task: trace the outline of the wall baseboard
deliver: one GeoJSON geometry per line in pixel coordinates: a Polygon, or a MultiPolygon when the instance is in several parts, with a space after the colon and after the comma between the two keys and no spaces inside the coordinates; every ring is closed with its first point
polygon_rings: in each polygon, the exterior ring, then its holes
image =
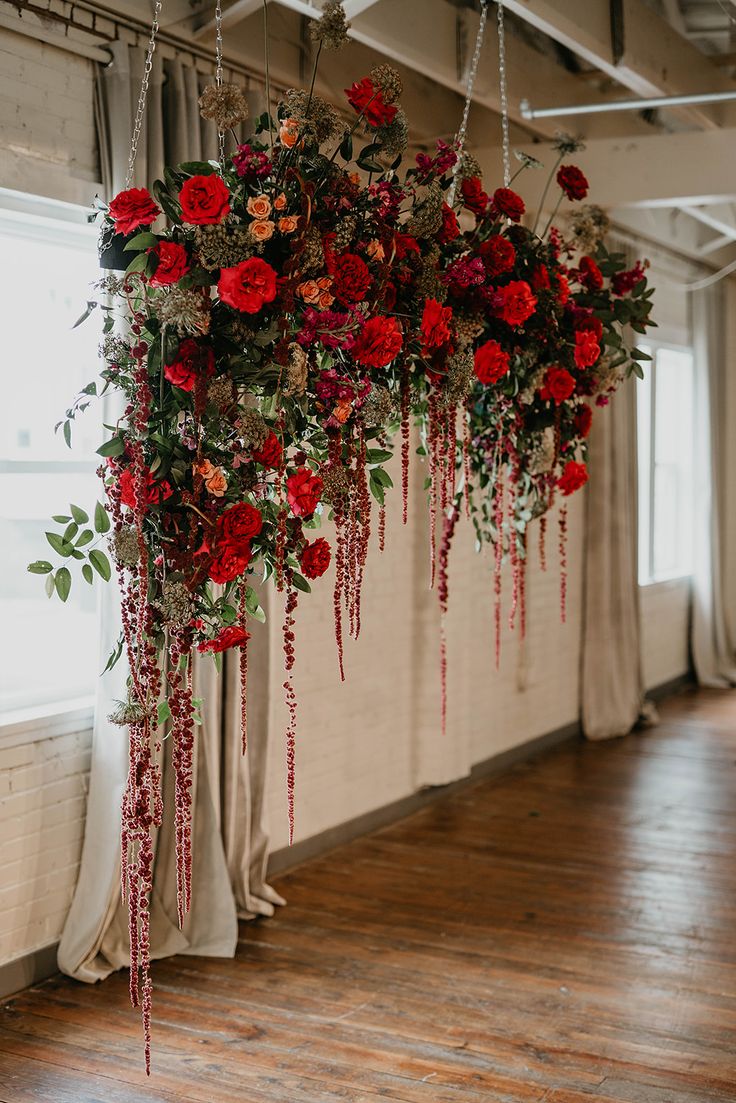
{"type": "Polygon", "coordinates": [[[657,703],[669,697],[680,693],[687,689],[694,688],[697,684],[692,674],[688,672],[665,682],[647,691],[646,697],[657,703]]]}
{"type": "Polygon", "coordinates": [[[57,959],[58,941],[49,945],[36,949],[21,957],[0,966],[0,999],[4,999],[49,978],[58,972],[57,959]]]}

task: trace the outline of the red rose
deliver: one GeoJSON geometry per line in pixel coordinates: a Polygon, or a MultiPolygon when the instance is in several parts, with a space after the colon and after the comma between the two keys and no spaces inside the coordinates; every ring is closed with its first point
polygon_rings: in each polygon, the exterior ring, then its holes
{"type": "Polygon", "coordinates": [[[366,322],[351,351],[353,358],[365,366],[371,368],[382,368],[389,364],[400,352],[403,345],[403,336],[399,325],[394,317],[373,317],[366,322]]]}
{"type": "Polygon", "coordinates": [[[592,257],[588,256],[583,256],[580,261],[578,271],[578,280],[587,290],[591,291],[600,290],[603,286],[604,280],[599,267],[592,257]]]}
{"type": "Polygon", "coordinates": [[[485,214],[489,200],[488,194],[483,189],[480,177],[470,177],[463,180],[461,184],[461,192],[464,206],[479,217],[485,214]]]}
{"type": "Polygon", "coordinates": [[[397,232],[394,236],[394,246],[396,259],[401,260],[405,258],[408,254],[412,252],[419,255],[421,251],[417,239],[410,235],[397,232]]]}
{"type": "MultiPolygon", "coordinates": [[[[167,480],[156,481],[148,468],[144,467],[143,474],[146,485],[146,504],[158,504],[172,496],[173,491],[167,480]]],[[[132,468],[127,468],[119,475],[118,484],[121,503],[134,510],[137,502],[133,472],[132,468]]]]}
{"type": "Polygon", "coordinates": [[[251,557],[251,550],[249,545],[244,542],[238,545],[224,544],[216,549],[210,564],[208,573],[211,580],[218,584],[224,584],[234,580],[246,571],[251,557]]]}
{"type": "Polygon", "coordinates": [[[146,188],[132,188],[118,194],[109,204],[108,213],[114,223],[116,232],[120,234],[128,235],[141,226],[150,226],[161,212],[146,188]]]}
{"type": "Polygon", "coordinates": [[[191,392],[199,378],[208,379],[215,373],[215,356],[211,347],[203,344],[194,338],[186,338],[180,342],[175,360],[170,364],[164,365],[164,376],[168,381],[182,390],[191,392]]]}
{"type": "Polygon", "coordinates": [[[496,276],[512,270],[516,259],[516,252],[513,244],[501,235],[493,235],[481,244],[478,251],[482,259],[487,272],[492,276],[496,276]]]}
{"type": "Polygon", "coordinates": [[[163,287],[178,282],[189,270],[188,256],[185,247],[175,242],[162,240],[148,252],[157,258],[157,266],[149,281],[152,287],[163,287]]]}
{"type": "Polygon", "coordinates": [[[505,375],[509,368],[510,358],[497,341],[489,340],[476,350],[474,360],[474,367],[475,373],[480,382],[486,385],[494,384],[505,375]]]}
{"type": "Polygon", "coordinates": [[[356,82],[348,89],[344,90],[351,105],[359,115],[363,115],[370,126],[377,127],[393,122],[397,112],[397,106],[385,104],[382,94],[374,85],[370,77],[365,77],[360,82],[356,82]]]}
{"type": "Polygon", "coordinates": [[[557,173],[557,181],[560,187],[569,200],[581,200],[585,198],[588,193],[588,182],[585,176],[580,169],[575,166],[562,166],[557,173]]]}
{"type": "Polygon", "coordinates": [[[568,496],[584,485],[588,480],[588,472],[585,464],[572,461],[568,461],[565,465],[562,476],[557,481],[557,485],[562,492],[564,496],[568,496]]]}
{"type": "Polygon", "coordinates": [[[258,509],[246,502],[241,502],[233,505],[223,511],[217,519],[216,551],[222,546],[229,545],[238,547],[243,543],[247,544],[261,532],[263,523],[262,515],[258,509]]]}
{"type": "Polygon", "coordinates": [[[560,305],[563,306],[568,302],[571,293],[569,283],[567,277],[561,273],[556,273],[557,293],[557,300],[560,305]]]}
{"type": "Polygon", "coordinates": [[[543,385],[539,393],[541,398],[546,401],[552,400],[558,406],[572,395],[575,390],[575,379],[568,371],[557,366],[551,366],[545,373],[543,385]]]}
{"type": "Polygon", "coordinates": [[[548,268],[543,264],[538,264],[535,268],[532,274],[531,281],[532,288],[536,291],[550,290],[551,284],[548,268]]]}
{"type": "Polygon", "coordinates": [[[425,300],[421,324],[422,353],[427,356],[433,351],[447,344],[451,336],[451,331],[449,325],[453,312],[451,307],[445,307],[435,299],[430,298],[425,300]]]}
{"type": "Polygon", "coordinates": [[[283,448],[275,433],[271,431],[261,447],[261,448],[252,452],[253,459],[265,467],[276,469],[280,466],[283,452],[283,448]]]}
{"type": "Polygon", "coordinates": [[[369,269],[365,262],[358,255],[346,253],[334,261],[332,269],[333,283],[332,290],[338,300],[345,304],[352,304],[363,300],[372,282],[372,277],[369,269]]]}
{"type": "Polygon", "coordinates": [[[329,543],[323,538],[319,538],[314,541],[305,545],[300,556],[300,563],[303,575],[309,579],[315,579],[323,575],[329,567],[331,559],[331,551],[329,543]]]}
{"type": "Polygon", "coordinates": [[[215,174],[200,176],[193,176],[185,181],[179,194],[183,221],[191,224],[200,225],[219,224],[230,211],[230,195],[227,186],[222,178],[215,174]]]}
{"type": "Polygon", "coordinates": [[[508,285],[496,289],[493,296],[494,306],[499,317],[508,324],[512,326],[522,325],[535,312],[537,301],[526,281],[512,281],[508,285]]]}
{"type": "Polygon", "coordinates": [[[221,270],[218,288],[220,299],[228,305],[242,312],[254,314],[261,310],[264,304],[274,301],[277,292],[276,273],[270,265],[258,257],[251,257],[234,267],[221,270]]]}
{"type": "Polygon", "coordinates": [[[582,404],[576,409],[574,417],[574,424],[577,435],[583,438],[587,438],[591,428],[593,413],[591,408],[586,404],[582,404]]]}
{"type": "Polygon", "coordinates": [[[493,195],[493,206],[495,211],[505,216],[514,222],[518,223],[525,212],[525,205],[521,197],[511,189],[507,188],[497,188],[493,195]]]}
{"type": "Polygon", "coordinates": [[[601,349],[595,334],[591,329],[583,329],[576,332],[575,337],[576,346],[574,356],[576,366],[580,369],[584,369],[590,367],[595,364],[601,354],[601,349]]]}
{"type": "Polygon", "coordinates": [[[306,467],[300,467],[287,480],[287,496],[293,514],[298,517],[310,517],[315,511],[319,503],[323,485],[322,479],[315,475],[306,467]]]}
{"type": "Polygon", "coordinates": [[[442,244],[448,243],[456,239],[460,233],[460,227],[456,216],[453,210],[448,204],[443,202],[442,209],[442,226],[437,236],[437,240],[442,244]]]}
{"type": "Polygon", "coordinates": [[[243,647],[251,636],[242,626],[231,625],[223,628],[214,639],[202,642],[198,646],[198,651],[202,653],[209,652],[219,653],[233,647],[243,647]]]}

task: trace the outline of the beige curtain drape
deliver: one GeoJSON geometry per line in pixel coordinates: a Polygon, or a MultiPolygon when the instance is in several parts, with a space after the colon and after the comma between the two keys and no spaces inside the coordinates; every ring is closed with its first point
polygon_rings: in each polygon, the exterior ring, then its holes
{"type": "MultiPolygon", "coordinates": [[[[226,656],[221,679],[210,659],[195,660],[195,695],[205,699],[194,767],[194,890],[191,910],[181,931],[177,922],[174,837],[170,822],[158,833],[151,914],[152,957],[178,953],[232,957],[237,941],[237,918],[271,914],[283,901],[265,881],[268,847],[263,804],[267,758],[268,724],[269,639],[266,626],[256,626],[249,648],[249,750],[244,759],[241,750],[238,656],[226,656]]],[[[128,964],[127,913],[120,900],[119,807],[127,772],[127,734],[106,720],[116,701],[125,697],[126,664],[122,661],[100,681],[96,710],[89,798],[80,875],[58,952],[60,970],[90,983],[128,964]]],[[[164,164],[217,157],[216,131],[199,118],[197,99],[208,78],[177,60],[154,56],[145,121],[136,164],[135,182],[139,187],[162,175],[164,164]]],[[[143,50],[115,42],[112,63],[100,73],[97,88],[97,111],[103,179],[110,196],[124,186],[130,139],[144,61],[143,50]]],[[[112,585],[103,598],[101,669],[117,639],[120,606],[112,585]]],[[[164,761],[164,787],[172,786],[171,765],[164,761]]],[[[257,110],[260,91],[249,92],[257,110]]]]}

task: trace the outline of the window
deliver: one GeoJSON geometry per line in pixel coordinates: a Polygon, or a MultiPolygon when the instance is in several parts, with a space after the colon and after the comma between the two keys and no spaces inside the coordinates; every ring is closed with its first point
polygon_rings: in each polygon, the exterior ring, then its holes
{"type": "Polygon", "coordinates": [[[646,365],[645,379],[637,384],[639,499],[639,580],[642,585],[670,578],[687,576],[692,570],[693,465],[693,355],[690,349],[659,344],[641,346],[654,359],[646,365]]]}
{"type": "Polygon", "coordinates": [[[99,443],[101,429],[93,407],[75,423],[72,452],[53,428],[82,387],[95,378],[99,329],[92,319],[77,329],[71,329],[84,308],[97,268],[95,236],[81,208],[31,199],[0,190],[0,298],[3,308],[3,391],[0,416],[0,717],[14,711],[60,705],[60,710],[92,695],[99,665],[94,590],[76,577],[67,606],[46,597],[43,578],[26,572],[29,561],[54,557],[44,537],[52,513],[68,513],[69,502],[92,508],[99,492],[94,451],[99,443]]]}

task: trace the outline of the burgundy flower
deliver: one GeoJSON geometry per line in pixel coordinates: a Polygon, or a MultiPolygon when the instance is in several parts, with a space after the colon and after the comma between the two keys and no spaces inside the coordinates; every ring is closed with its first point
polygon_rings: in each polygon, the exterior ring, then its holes
{"type": "Polygon", "coordinates": [[[349,102],[358,114],[363,116],[370,126],[377,127],[393,122],[398,108],[394,105],[387,105],[384,101],[381,91],[376,88],[369,77],[365,77],[361,81],[353,83],[350,89],[344,89],[349,102]]]}
{"type": "Polygon", "coordinates": [[[481,244],[478,251],[489,275],[494,277],[512,270],[516,260],[516,252],[513,244],[500,234],[491,236],[481,244]]]}
{"type": "Polygon", "coordinates": [[[171,363],[164,366],[164,376],[173,385],[184,391],[191,392],[194,388],[198,378],[209,379],[215,372],[215,356],[211,347],[200,342],[195,338],[186,338],[180,342],[175,360],[171,363]]]}
{"type": "Polygon", "coordinates": [[[421,325],[422,352],[425,356],[449,343],[451,336],[450,323],[453,313],[451,307],[445,307],[434,298],[425,299],[421,325]]]}
{"type": "Polygon", "coordinates": [[[393,317],[372,317],[366,322],[354,344],[351,353],[354,359],[368,368],[381,368],[386,366],[398,355],[403,345],[403,336],[397,320],[393,317]]]}
{"type": "Polygon", "coordinates": [[[568,199],[572,201],[581,200],[585,198],[588,193],[588,182],[585,176],[579,168],[575,166],[561,166],[557,174],[557,181],[560,187],[568,199]]]}
{"type": "Polygon", "coordinates": [[[300,467],[287,480],[287,496],[293,514],[298,517],[312,517],[319,503],[323,487],[322,479],[315,475],[306,467],[300,467]]]}
{"type": "Polygon", "coordinates": [[[132,188],[119,193],[110,203],[108,209],[109,216],[113,220],[116,232],[122,234],[127,235],[142,226],[150,226],[161,212],[146,188],[132,188]]]}
{"type": "Polygon", "coordinates": [[[241,626],[232,625],[223,628],[215,638],[207,641],[201,642],[198,646],[198,651],[203,653],[208,652],[219,653],[233,647],[243,647],[250,637],[250,634],[241,626]]]}
{"type": "Polygon", "coordinates": [[[567,370],[555,365],[547,369],[544,378],[543,385],[539,392],[541,398],[546,401],[554,401],[555,405],[559,406],[575,392],[575,379],[567,370]]]}
{"type": "Polygon", "coordinates": [[[280,465],[283,452],[283,448],[275,433],[271,431],[266,439],[260,449],[254,450],[252,454],[254,460],[265,467],[273,469],[277,469],[280,465]]]}
{"type": "Polygon", "coordinates": [[[195,225],[220,224],[230,211],[230,193],[223,179],[216,174],[193,176],[184,182],[179,194],[183,221],[195,225]]]}
{"type": "Polygon", "coordinates": [[[237,545],[248,542],[261,532],[263,523],[262,515],[258,509],[246,502],[239,502],[224,510],[217,520],[217,528],[216,547],[223,545],[237,545]]]}
{"type": "Polygon", "coordinates": [[[277,289],[276,272],[270,265],[258,257],[251,257],[234,267],[221,270],[218,288],[220,299],[228,305],[239,311],[251,314],[258,313],[266,303],[272,302],[276,296],[277,289]]]}
{"type": "Polygon", "coordinates": [[[497,188],[493,195],[493,207],[496,212],[508,218],[512,221],[518,223],[525,212],[525,205],[521,197],[511,189],[507,188],[497,188]]]}
{"type": "Polygon", "coordinates": [[[372,277],[368,267],[361,257],[347,252],[334,261],[331,272],[333,279],[332,291],[337,299],[344,304],[353,304],[363,300],[372,282],[372,277]]]}
{"type": "Polygon", "coordinates": [[[535,312],[537,301],[526,281],[513,281],[503,287],[497,288],[493,296],[495,309],[499,317],[508,324],[512,326],[518,326],[524,324],[535,312]]]}
{"type": "Polygon", "coordinates": [[[315,579],[323,575],[329,567],[331,559],[331,549],[328,541],[323,538],[319,538],[314,541],[305,545],[300,556],[300,563],[302,572],[307,579],[315,579]]]}
{"type": "Polygon", "coordinates": [[[479,381],[485,385],[491,385],[495,383],[506,374],[509,368],[510,357],[496,340],[488,340],[476,350],[474,360],[474,370],[479,381]]]}
{"type": "Polygon", "coordinates": [[[557,485],[564,496],[569,496],[584,485],[588,480],[588,472],[585,464],[574,461],[568,461],[565,465],[563,473],[557,481],[557,485]]]}
{"type": "Polygon", "coordinates": [[[483,190],[482,183],[479,177],[470,177],[463,180],[461,184],[461,193],[464,206],[473,213],[480,217],[485,213],[488,206],[489,198],[487,193],[483,190]]]}
{"type": "Polygon", "coordinates": [[[148,252],[157,259],[156,268],[148,283],[153,287],[164,287],[178,282],[189,270],[188,254],[184,246],[172,241],[162,240],[148,252]]]}

